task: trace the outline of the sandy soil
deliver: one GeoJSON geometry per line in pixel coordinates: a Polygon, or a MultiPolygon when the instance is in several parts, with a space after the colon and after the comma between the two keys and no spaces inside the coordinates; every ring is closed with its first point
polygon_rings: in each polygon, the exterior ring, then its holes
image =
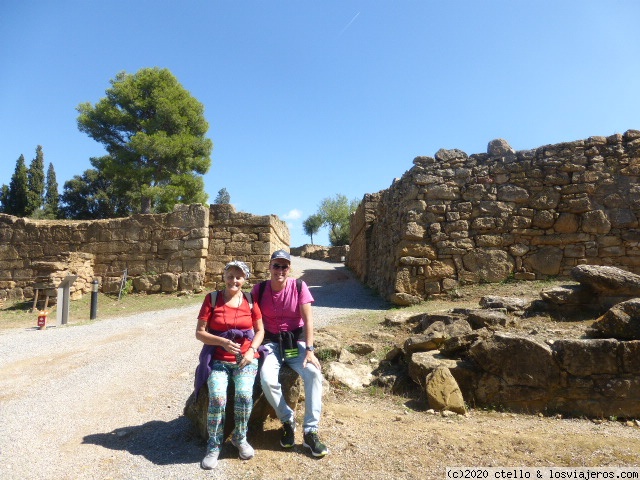
{"type": "MultiPolygon", "coordinates": [[[[241,462],[229,442],[223,450],[218,470],[207,472],[198,467],[205,448],[182,415],[183,404],[191,392],[193,372],[200,347],[194,337],[196,307],[43,331],[19,330],[0,333],[0,478],[85,479],[199,478],[316,479],[444,479],[446,466],[546,467],[551,466],[640,466],[640,429],[635,421],[568,419],[485,410],[471,410],[467,416],[445,417],[430,413],[418,392],[395,396],[376,387],[357,392],[331,387],[325,396],[321,435],[331,452],[323,459],[313,458],[303,450],[301,428],[297,432],[297,445],[288,452],[278,447],[279,423],[268,419],[262,431],[250,431],[249,440],[256,449],[256,458],[241,462]]],[[[340,336],[345,345],[361,340],[371,341],[371,331],[382,333],[376,348],[387,348],[407,332],[386,329],[380,322],[364,332],[353,315],[379,314],[383,305],[357,283],[342,266],[308,261],[297,263],[298,274],[305,275],[319,304],[316,309],[319,328],[340,336]],[[351,302],[338,298],[345,293],[351,302]]],[[[540,287],[509,284],[463,288],[456,295],[425,303],[424,308],[433,312],[457,306],[477,306],[481,295],[536,297],[540,287]]],[[[517,326],[561,336],[563,328],[578,336],[588,322],[555,322],[542,317],[517,326]]],[[[298,407],[299,420],[304,412],[298,407]]]]}

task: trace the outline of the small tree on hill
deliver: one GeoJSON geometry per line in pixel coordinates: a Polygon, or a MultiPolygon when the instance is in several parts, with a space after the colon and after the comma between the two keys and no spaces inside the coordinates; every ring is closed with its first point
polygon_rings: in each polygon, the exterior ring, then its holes
{"type": "Polygon", "coordinates": [[[323,225],[328,226],[329,230],[329,239],[332,246],[348,245],[350,232],[350,216],[356,209],[359,202],[356,200],[349,201],[346,196],[337,193],[334,198],[326,198],[321,202],[318,213],[323,221],[323,225]]]}
{"type": "Polygon", "coordinates": [[[230,204],[230,195],[226,188],[221,188],[223,189],[219,190],[217,195],[214,201],[214,204],[230,204]]]}
{"type": "Polygon", "coordinates": [[[303,223],[303,226],[305,234],[310,236],[312,246],[313,244],[313,235],[317,233],[323,225],[323,219],[321,215],[317,214],[313,214],[306,219],[303,223]]]}

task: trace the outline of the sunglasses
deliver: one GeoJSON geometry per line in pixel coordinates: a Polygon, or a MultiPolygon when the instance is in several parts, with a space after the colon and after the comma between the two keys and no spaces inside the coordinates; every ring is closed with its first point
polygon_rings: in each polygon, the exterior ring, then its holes
{"type": "Polygon", "coordinates": [[[289,265],[273,264],[272,263],[272,268],[276,270],[282,270],[284,271],[288,269],[289,267],[289,265]]]}

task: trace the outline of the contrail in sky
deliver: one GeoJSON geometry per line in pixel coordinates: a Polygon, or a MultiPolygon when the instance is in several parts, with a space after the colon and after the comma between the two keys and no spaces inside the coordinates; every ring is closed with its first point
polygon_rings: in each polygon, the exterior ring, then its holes
{"type": "Polygon", "coordinates": [[[338,36],[339,37],[345,32],[356,19],[360,14],[360,12],[357,12],[353,18],[351,20],[342,30],[338,36]]]}

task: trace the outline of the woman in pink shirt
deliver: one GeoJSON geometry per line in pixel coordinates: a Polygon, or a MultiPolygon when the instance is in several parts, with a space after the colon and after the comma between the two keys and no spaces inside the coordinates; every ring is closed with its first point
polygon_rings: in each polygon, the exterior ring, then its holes
{"type": "Polygon", "coordinates": [[[295,412],[286,404],[279,381],[279,372],[283,363],[287,364],[303,378],[305,393],[305,413],[303,425],[303,446],[309,449],[314,456],[323,457],[329,452],[318,436],[318,427],[322,406],[322,376],[320,364],[314,352],[314,334],[311,304],[314,300],[305,282],[288,277],[291,261],[289,253],[283,250],[278,250],[272,254],[269,266],[271,280],[254,285],[252,292],[254,300],[260,304],[265,330],[264,353],[264,362],[260,371],[261,385],[266,398],[283,424],[283,430],[280,445],[285,448],[292,448],[295,443],[295,412]]]}

